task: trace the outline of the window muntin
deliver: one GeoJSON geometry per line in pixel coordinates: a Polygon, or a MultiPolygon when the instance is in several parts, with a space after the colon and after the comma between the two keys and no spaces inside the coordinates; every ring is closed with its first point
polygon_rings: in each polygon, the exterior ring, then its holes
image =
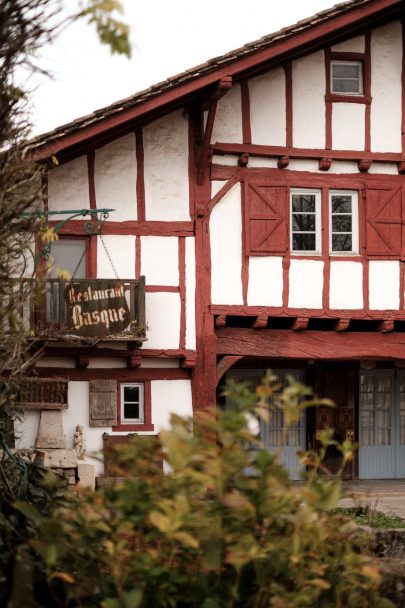
{"type": "Polygon", "coordinates": [[[120,385],[120,417],[121,423],[138,423],[142,424],[145,422],[144,407],[144,387],[142,383],[126,383],[120,385]]]}
{"type": "Polygon", "coordinates": [[[330,236],[329,240],[330,254],[358,254],[358,202],[357,193],[348,191],[331,191],[329,198],[329,228],[330,236]]]}
{"type": "Polygon", "coordinates": [[[293,189],[291,192],[291,212],[290,219],[291,231],[290,248],[293,253],[313,253],[317,254],[321,252],[321,223],[320,200],[320,191],[304,190],[293,189]]]}
{"type": "Polygon", "coordinates": [[[331,93],[341,95],[363,95],[363,66],[361,61],[342,61],[332,61],[331,66],[331,93]]]}

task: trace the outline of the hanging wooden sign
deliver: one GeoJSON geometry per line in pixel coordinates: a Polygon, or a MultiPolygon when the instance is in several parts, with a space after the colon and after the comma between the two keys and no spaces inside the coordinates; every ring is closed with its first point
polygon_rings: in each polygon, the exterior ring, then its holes
{"type": "Polygon", "coordinates": [[[123,332],[128,326],[130,322],[130,315],[125,296],[124,284],[118,280],[98,280],[92,280],[68,283],[65,288],[65,299],[67,307],[67,322],[69,331],[73,334],[84,337],[101,338],[106,336],[123,332]]]}

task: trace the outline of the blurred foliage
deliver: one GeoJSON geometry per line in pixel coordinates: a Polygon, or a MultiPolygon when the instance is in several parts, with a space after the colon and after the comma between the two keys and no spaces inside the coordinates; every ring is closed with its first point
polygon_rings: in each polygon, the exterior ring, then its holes
{"type": "MultiPolygon", "coordinates": [[[[330,439],[330,433],[323,434],[321,452],[301,453],[301,461],[308,464],[301,483],[292,483],[280,462],[281,452],[275,454],[262,447],[252,421],[269,418],[274,408],[282,407],[292,420],[299,418],[302,409],[314,404],[309,389],[293,382],[281,391],[274,376],[269,375],[253,395],[244,385],[230,388],[233,408],[201,413],[192,420],[172,415],[171,430],[161,431],[159,437],[136,436],[115,453],[115,473],[129,477],[125,481],[91,492],[86,492],[67,502],[58,497],[50,515],[20,502],[18,508],[38,531],[28,544],[44,569],[48,586],[56,605],[113,608],[195,608],[306,608],[384,608],[392,605],[377,594],[380,578],[376,560],[368,553],[367,542],[353,521],[333,511],[341,495],[341,478],[320,478],[317,472],[330,439]]],[[[352,456],[352,445],[344,443],[342,468],[352,456]]]]}

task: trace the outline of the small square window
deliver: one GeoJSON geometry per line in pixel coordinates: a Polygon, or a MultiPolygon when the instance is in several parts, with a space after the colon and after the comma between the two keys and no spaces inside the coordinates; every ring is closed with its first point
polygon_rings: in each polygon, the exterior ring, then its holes
{"type": "Polygon", "coordinates": [[[291,195],[291,216],[290,220],[291,230],[291,251],[304,254],[320,253],[321,249],[321,229],[320,206],[320,191],[292,190],[291,195]]]}
{"type": "Polygon", "coordinates": [[[333,254],[358,254],[358,208],[357,193],[345,191],[330,191],[330,252],[333,254]]]}
{"type": "Polygon", "coordinates": [[[363,95],[363,66],[361,61],[345,61],[332,61],[331,66],[331,93],[339,95],[363,95]]]}
{"type": "Polygon", "coordinates": [[[120,393],[121,397],[120,402],[121,414],[120,418],[122,423],[137,423],[141,424],[145,422],[144,409],[144,387],[142,383],[128,383],[124,384],[121,384],[120,393]]]}

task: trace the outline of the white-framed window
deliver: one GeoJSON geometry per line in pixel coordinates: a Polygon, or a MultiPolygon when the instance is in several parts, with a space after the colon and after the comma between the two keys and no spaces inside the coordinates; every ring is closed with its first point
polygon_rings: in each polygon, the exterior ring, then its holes
{"type": "Polygon", "coordinates": [[[339,95],[363,95],[363,65],[361,61],[332,60],[331,65],[331,93],[339,95]]]}
{"type": "Polygon", "coordinates": [[[144,387],[143,383],[122,383],[120,386],[120,419],[121,423],[144,423],[145,419],[144,402],[144,387]]]}
{"type": "Polygon", "coordinates": [[[339,255],[350,254],[358,254],[359,250],[358,203],[358,196],[357,192],[341,190],[332,190],[329,194],[329,243],[330,253],[339,255]]]}
{"type": "Polygon", "coordinates": [[[320,190],[299,189],[295,188],[291,189],[290,202],[290,250],[295,253],[302,254],[321,254],[321,195],[320,190]]]}

